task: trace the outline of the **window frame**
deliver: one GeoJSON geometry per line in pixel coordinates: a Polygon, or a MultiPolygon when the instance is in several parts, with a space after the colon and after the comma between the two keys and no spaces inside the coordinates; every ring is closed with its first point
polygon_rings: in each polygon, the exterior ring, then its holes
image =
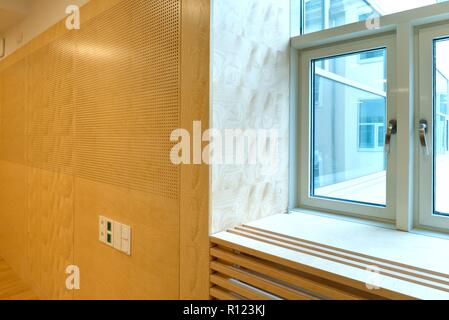
{"type": "Polygon", "coordinates": [[[415,191],[415,196],[418,202],[418,210],[415,217],[417,226],[428,228],[433,228],[449,230],[449,217],[434,214],[435,210],[435,198],[436,194],[434,177],[435,171],[435,127],[436,111],[435,106],[436,98],[435,94],[434,49],[434,43],[435,39],[440,39],[449,38],[449,21],[448,23],[435,26],[428,26],[419,29],[417,38],[418,54],[417,64],[418,70],[417,81],[419,84],[419,99],[417,102],[417,123],[422,119],[427,120],[429,125],[427,137],[428,141],[429,155],[427,155],[424,149],[417,140],[415,155],[417,163],[416,175],[419,182],[415,191]]]}
{"type": "Polygon", "coordinates": [[[302,121],[300,108],[302,95],[300,86],[302,76],[300,58],[303,52],[317,48],[324,48],[389,33],[396,34],[396,57],[395,71],[397,92],[396,98],[398,127],[394,149],[397,157],[396,180],[396,221],[394,225],[391,221],[381,221],[383,227],[390,226],[402,231],[438,236],[442,233],[449,233],[449,229],[434,227],[425,227],[419,223],[419,204],[417,190],[420,183],[419,178],[416,174],[418,163],[417,157],[418,145],[417,121],[419,109],[419,89],[415,90],[419,85],[415,75],[419,73],[417,38],[417,32],[422,28],[428,28],[449,22],[449,2],[444,2],[379,17],[378,28],[368,28],[365,22],[357,22],[330,29],[291,37],[291,108],[290,133],[293,138],[290,142],[290,174],[289,209],[293,211],[323,213],[339,219],[351,219],[359,222],[377,225],[380,219],[357,215],[342,211],[317,207],[310,208],[302,203],[301,196],[301,149],[302,121]]]}
{"type": "Polygon", "coordinates": [[[335,45],[301,51],[299,58],[300,73],[299,88],[300,105],[299,110],[300,127],[298,141],[300,145],[299,170],[298,198],[300,208],[330,211],[341,214],[393,222],[395,218],[394,212],[396,205],[395,178],[396,156],[395,152],[391,152],[388,158],[387,175],[387,205],[383,207],[369,204],[339,200],[311,197],[311,181],[312,159],[310,155],[312,143],[312,134],[311,130],[312,124],[311,100],[312,94],[312,62],[317,59],[327,58],[385,48],[387,52],[386,57],[388,86],[387,91],[387,120],[395,118],[395,95],[396,81],[395,72],[396,42],[394,34],[387,34],[335,45]]]}

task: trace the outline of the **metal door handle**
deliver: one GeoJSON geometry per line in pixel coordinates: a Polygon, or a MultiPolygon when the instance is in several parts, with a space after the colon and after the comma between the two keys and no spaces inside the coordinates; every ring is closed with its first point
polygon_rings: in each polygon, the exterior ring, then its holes
{"type": "Polygon", "coordinates": [[[426,155],[429,156],[430,154],[428,143],[427,135],[428,131],[428,124],[427,120],[421,120],[419,123],[419,135],[420,143],[423,148],[425,148],[426,155]]]}
{"type": "Polygon", "coordinates": [[[385,150],[388,155],[390,152],[392,135],[395,135],[397,132],[397,120],[393,119],[389,121],[388,127],[386,132],[385,145],[385,150]]]}

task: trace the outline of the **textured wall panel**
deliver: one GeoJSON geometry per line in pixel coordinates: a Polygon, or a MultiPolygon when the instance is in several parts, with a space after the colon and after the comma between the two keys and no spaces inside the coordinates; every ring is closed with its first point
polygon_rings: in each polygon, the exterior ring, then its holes
{"type": "Polygon", "coordinates": [[[73,174],[73,133],[74,111],[73,93],[74,69],[74,45],[73,36],[69,34],[32,53],[28,58],[28,105],[27,113],[28,117],[27,132],[27,160],[29,165],[35,167],[57,172],[62,172],[68,174],[73,174]]]}
{"type": "Polygon", "coordinates": [[[169,157],[172,144],[169,140],[171,131],[179,127],[179,78],[180,56],[180,1],[173,0],[141,1],[124,1],[83,26],[77,38],[76,65],[77,70],[76,93],[76,175],[83,178],[152,193],[174,199],[178,199],[179,168],[171,164],[169,157]]]}
{"type": "Polygon", "coordinates": [[[214,35],[213,60],[213,119],[212,127],[220,129],[277,129],[279,134],[279,161],[276,170],[269,170],[260,162],[256,165],[213,165],[212,170],[212,233],[219,232],[233,226],[275,214],[286,212],[288,204],[288,162],[289,108],[289,78],[290,0],[268,0],[264,1],[254,0],[231,0],[221,1],[214,1],[213,29],[214,35]]]}
{"type": "Polygon", "coordinates": [[[0,159],[7,161],[21,164],[25,164],[26,156],[26,79],[26,60],[22,60],[9,67],[3,71],[1,81],[1,108],[0,131],[0,159]]]}

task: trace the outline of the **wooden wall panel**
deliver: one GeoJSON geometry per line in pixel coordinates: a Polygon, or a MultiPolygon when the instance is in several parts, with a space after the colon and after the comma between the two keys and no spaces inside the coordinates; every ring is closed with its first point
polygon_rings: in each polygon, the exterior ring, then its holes
{"type": "Polygon", "coordinates": [[[27,274],[26,256],[27,252],[27,232],[26,197],[27,187],[26,183],[27,169],[25,165],[26,153],[26,60],[23,59],[5,68],[1,73],[0,82],[0,251],[3,256],[22,278],[27,274]]]}
{"type": "Polygon", "coordinates": [[[172,145],[169,138],[172,130],[179,127],[179,78],[180,56],[180,0],[157,0],[150,3],[146,1],[124,1],[84,25],[77,35],[76,73],[77,77],[75,93],[76,99],[76,172],[79,177],[146,192],[172,199],[178,199],[179,179],[179,168],[171,164],[169,156],[172,145]]]}
{"type": "Polygon", "coordinates": [[[139,191],[135,191],[97,182],[76,178],[76,197],[75,210],[76,214],[75,261],[82,271],[82,285],[81,290],[76,292],[75,299],[95,299],[99,298],[116,299],[177,299],[179,295],[179,229],[178,202],[155,196],[139,191]],[[132,226],[132,257],[127,256],[98,242],[98,217],[102,213],[112,218],[132,226]]]}
{"type": "Polygon", "coordinates": [[[41,299],[71,299],[73,294],[65,288],[66,275],[65,273],[66,267],[73,264],[73,214],[74,192],[74,178],[70,175],[29,167],[27,180],[28,186],[28,262],[28,280],[33,289],[41,299]]]}
{"type": "MultiPolygon", "coordinates": [[[[181,239],[180,274],[180,289],[181,299],[209,299],[209,282],[208,277],[209,269],[209,249],[207,240],[209,233],[209,166],[205,164],[199,165],[183,165],[181,169],[180,210],[181,239]]],[[[182,18],[182,54],[181,83],[181,127],[193,132],[193,121],[201,121],[203,132],[209,128],[209,76],[210,72],[209,59],[210,35],[210,0],[182,0],[182,18]]]]}
{"type": "Polygon", "coordinates": [[[62,172],[68,174],[73,174],[73,164],[74,98],[73,86],[74,80],[74,38],[72,34],[68,34],[32,53],[28,58],[28,72],[27,77],[28,81],[27,104],[27,162],[29,166],[40,168],[55,172],[62,172]]]}
{"type": "Polygon", "coordinates": [[[179,127],[180,0],[149,2],[143,1],[124,1],[86,24],[77,35],[75,103],[76,113],[75,121],[76,187],[77,200],[75,208],[76,230],[91,230],[89,238],[80,232],[75,234],[76,262],[84,273],[86,286],[75,297],[80,298],[110,297],[174,299],[179,296],[179,168],[171,164],[169,157],[171,147],[170,132],[179,127]],[[133,226],[133,259],[98,244],[98,217],[101,214],[133,226]],[[115,275],[116,281],[109,281],[115,275]]]}
{"type": "Polygon", "coordinates": [[[27,167],[23,165],[4,161],[0,161],[0,256],[7,261],[20,277],[25,278],[27,275],[27,262],[26,258],[27,254],[27,188],[26,182],[27,176],[27,167]]]}
{"type": "Polygon", "coordinates": [[[0,62],[0,220],[0,253],[33,288],[40,298],[55,299],[153,299],[208,298],[208,166],[186,166],[183,170],[171,164],[169,157],[172,144],[169,140],[171,131],[182,126],[190,127],[193,119],[202,120],[208,126],[208,96],[209,10],[209,1],[197,1],[163,0],[147,1],[91,0],[81,11],[82,29],[68,32],[61,22],[15,53],[0,62]],[[100,214],[132,226],[132,256],[127,256],[98,241],[98,220],[100,214]],[[65,288],[65,268],[71,264],[79,265],[81,273],[81,290],[69,293],[65,288]]]}
{"type": "Polygon", "coordinates": [[[73,263],[73,197],[74,193],[73,174],[73,134],[74,108],[73,95],[74,55],[73,34],[68,34],[30,54],[27,59],[27,120],[26,125],[27,159],[28,168],[27,172],[28,254],[28,277],[33,289],[43,299],[70,299],[73,294],[65,289],[65,268],[73,263]]]}
{"type": "Polygon", "coordinates": [[[0,159],[14,163],[25,164],[26,156],[26,69],[26,59],[16,63],[3,71],[2,78],[2,90],[0,134],[0,159]]]}

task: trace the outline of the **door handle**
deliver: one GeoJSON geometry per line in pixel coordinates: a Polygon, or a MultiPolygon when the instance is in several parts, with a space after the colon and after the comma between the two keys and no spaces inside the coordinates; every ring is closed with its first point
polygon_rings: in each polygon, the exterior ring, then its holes
{"type": "Polygon", "coordinates": [[[419,127],[418,132],[419,130],[419,135],[420,143],[423,148],[425,148],[426,155],[429,156],[430,154],[428,143],[427,132],[428,134],[428,124],[427,120],[421,120],[419,123],[419,127]]]}
{"type": "Polygon", "coordinates": [[[386,132],[385,145],[385,150],[388,155],[390,152],[391,146],[391,142],[392,136],[396,134],[397,132],[397,120],[393,119],[389,121],[388,127],[386,132]]]}

